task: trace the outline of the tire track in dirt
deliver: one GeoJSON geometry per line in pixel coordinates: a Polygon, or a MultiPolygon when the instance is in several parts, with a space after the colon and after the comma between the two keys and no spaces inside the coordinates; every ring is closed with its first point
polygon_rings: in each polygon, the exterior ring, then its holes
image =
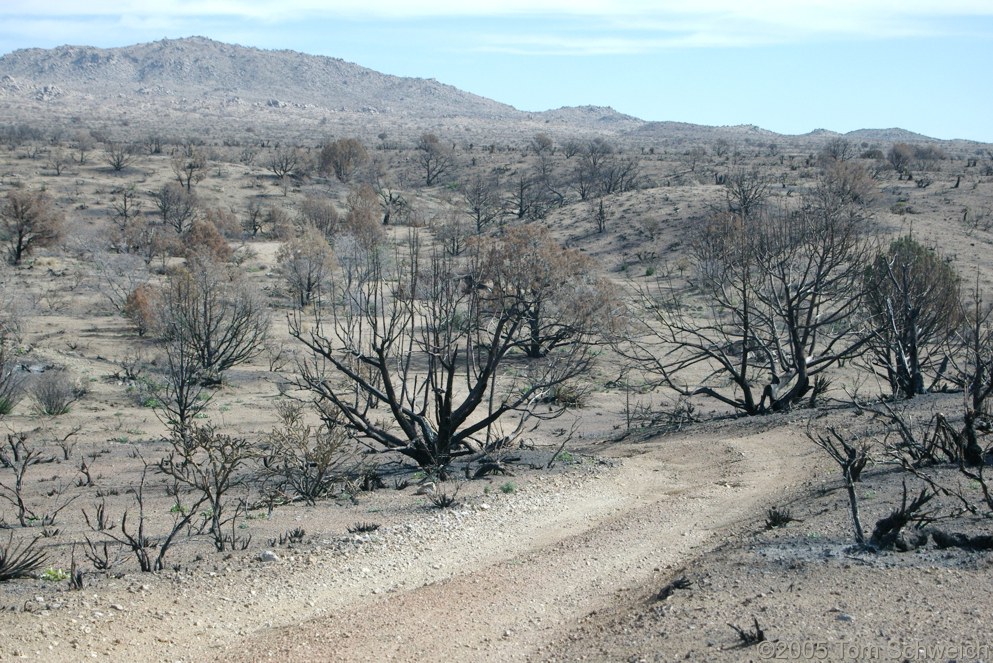
{"type": "MultiPolygon", "coordinates": [[[[285,627],[259,631],[225,647],[222,658],[231,661],[266,660],[322,661],[333,660],[419,660],[440,656],[466,661],[504,659],[520,660],[553,657],[544,646],[566,636],[585,615],[610,606],[660,579],[663,568],[678,566],[719,542],[720,536],[742,520],[756,516],[807,476],[809,449],[797,447],[788,428],[737,438],[709,440],[697,436],[635,445],[617,445],[604,455],[626,456],[616,474],[581,490],[565,517],[546,519],[541,512],[526,514],[517,525],[519,536],[507,538],[508,547],[474,558],[470,548],[463,552],[472,562],[435,581],[351,601],[342,597],[322,616],[285,627]]],[[[460,549],[442,551],[447,560],[460,559],[460,549]]]]}

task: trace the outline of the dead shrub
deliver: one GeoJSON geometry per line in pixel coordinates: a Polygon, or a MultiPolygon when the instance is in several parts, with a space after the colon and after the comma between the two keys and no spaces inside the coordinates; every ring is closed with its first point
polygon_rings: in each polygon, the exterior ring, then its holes
{"type": "Polygon", "coordinates": [[[379,215],[379,202],[375,191],[368,185],[363,185],[350,193],[347,199],[348,211],[340,229],[341,233],[353,236],[364,249],[371,249],[383,242],[386,236],[379,215]]]}
{"type": "Polygon", "coordinates": [[[234,212],[230,210],[226,210],[219,208],[211,208],[206,211],[205,216],[205,220],[210,223],[226,238],[230,239],[240,237],[243,232],[243,226],[234,212]]]}
{"type": "Polygon", "coordinates": [[[47,371],[37,378],[30,390],[35,400],[37,411],[41,414],[55,416],[66,414],[71,410],[72,404],[81,399],[86,393],[85,388],[64,369],[47,371]]]}
{"type": "Polygon", "coordinates": [[[183,257],[189,260],[195,256],[207,257],[216,262],[227,262],[232,258],[233,250],[215,225],[208,219],[194,221],[188,232],[183,236],[181,252],[183,257]]]}
{"type": "Polygon", "coordinates": [[[343,475],[345,466],[351,462],[352,455],[347,447],[348,436],[343,428],[325,423],[316,427],[305,422],[303,408],[299,403],[284,402],[277,405],[279,424],[266,437],[260,471],[269,491],[283,493],[291,491],[310,505],[327,495],[343,475]]]}
{"type": "Polygon", "coordinates": [[[23,397],[25,384],[24,376],[17,363],[10,356],[10,351],[0,338],[0,416],[8,415],[23,397]]]}
{"type": "Polygon", "coordinates": [[[208,533],[217,551],[245,549],[251,538],[238,535],[238,521],[248,511],[245,499],[229,498],[229,492],[247,483],[254,454],[253,445],[247,438],[225,435],[208,426],[192,426],[188,435],[174,436],[169,440],[173,450],[158,463],[157,471],[175,481],[174,485],[188,487],[198,503],[206,504],[207,508],[199,525],[199,531],[208,533]]]}
{"type": "Polygon", "coordinates": [[[161,312],[162,308],[162,300],[160,291],[152,285],[143,284],[136,287],[126,298],[122,313],[133,325],[139,336],[154,335],[160,332],[162,328],[161,312]]]}
{"type": "Polygon", "coordinates": [[[328,240],[332,240],[334,236],[338,234],[340,225],[340,218],[333,201],[326,197],[308,196],[300,204],[300,227],[312,226],[321,232],[328,240]]]}
{"type": "Polygon", "coordinates": [[[269,228],[269,232],[274,239],[285,240],[294,236],[295,230],[293,222],[289,215],[282,208],[276,207],[269,207],[264,218],[263,227],[269,228]]]}

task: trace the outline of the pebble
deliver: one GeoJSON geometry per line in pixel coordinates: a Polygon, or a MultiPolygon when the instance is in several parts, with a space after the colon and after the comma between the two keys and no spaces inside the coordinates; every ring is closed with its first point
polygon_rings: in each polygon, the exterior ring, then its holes
{"type": "Polygon", "coordinates": [[[270,550],[266,550],[261,552],[258,557],[259,561],[266,563],[271,562],[279,562],[279,556],[274,552],[270,550]]]}

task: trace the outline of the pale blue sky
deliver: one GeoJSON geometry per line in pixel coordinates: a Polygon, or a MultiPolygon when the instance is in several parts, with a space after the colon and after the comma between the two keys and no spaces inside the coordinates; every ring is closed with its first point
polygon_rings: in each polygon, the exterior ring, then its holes
{"type": "Polygon", "coordinates": [[[338,57],[389,74],[430,78],[527,110],[544,110],[568,105],[601,104],[644,119],[681,121],[712,125],[753,124],[782,133],[804,133],[819,127],[839,131],[896,126],[940,138],[964,138],[993,142],[993,0],[458,0],[157,0],[0,0],[0,54],[19,48],[70,44],[108,47],[194,35],[261,48],[277,48],[338,57]]]}

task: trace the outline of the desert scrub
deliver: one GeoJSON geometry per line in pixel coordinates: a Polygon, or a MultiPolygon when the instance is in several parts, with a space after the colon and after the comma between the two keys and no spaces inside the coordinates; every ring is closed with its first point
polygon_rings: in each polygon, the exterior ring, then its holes
{"type": "Polygon", "coordinates": [[[12,354],[7,348],[2,338],[0,338],[0,416],[9,415],[24,395],[24,378],[18,365],[9,355],[12,354]]]}
{"type": "Polygon", "coordinates": [[[36,403],[36,410],[41,414],[55,416],[67,414],[71,409],[72,404],[81,399],[86,393],[86,389],[72,378],[68,371],[61,369],[47,371],[37,378],[32,387],[31,391],[36,403]]]}
{"type": "Polygon", "coordinates": [[[563,383],[550,388],[542,400],[542,403],[553,404],[563,408],[581,408],[585,406],[590,389],[573,383],[563,383]]]}
{"type": "Polygon", "coordinates": [[[279,423],[263,440],[261,475],[263,479],[265,492],[280,494],[287,492],[294,493],[312,506],[317,500],[326,497],[346,473],[347,468],[353,464],[353,449],[348,443],[349,439],[344,427],[326,423],[311,425],[306,422],[303,408],[299,403],[282,402],[275,405],[279,423]]]}
{"type": "Polygon", "coordinates": [[[163,386],[144,376],[139,376],[132,381],[126,388],[126,393],[134,404],[141,407],[152,408],[156,408],[161,407],[161,402],[156,394],[162,389],[163,386]]]}

